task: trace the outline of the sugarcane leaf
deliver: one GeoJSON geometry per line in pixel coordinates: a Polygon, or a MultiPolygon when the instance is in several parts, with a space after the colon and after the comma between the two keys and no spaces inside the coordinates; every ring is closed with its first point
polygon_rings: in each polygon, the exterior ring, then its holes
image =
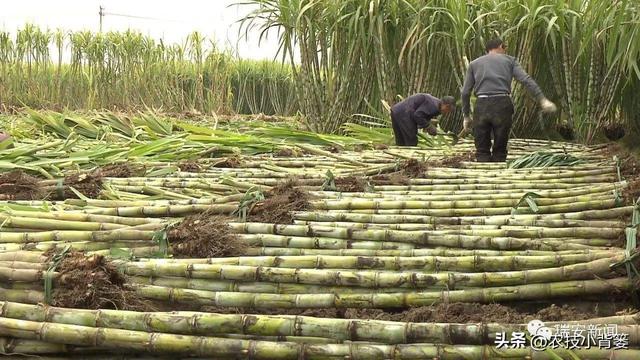
{"type": "Polygon", "coordinates": [[[323,191],[337,191],[337,188],[335,182],[335,177],[333,173],[329,170],[325,173],[325,179],[322,186],[323,191]]]}
{"type": "Polygon", "coordinates": [[[512,209],[511,211],[511,215],[514,215],[518,213],[518,208],[519,208],[524,205],[526,205],[535,213],[536,213],[540,210],[535,202],[535,198],[540,198],[540,195],[536,193],[532,192],[528,192],[523,195],[512,209]]]}
{"type": "Polygon", "coordinates": [[[84,195],[73,187],[72,186],[68,186],[69,188],[79,199],[84,200],[89,200],[89,198],[84,195]]]}
{"type": "Polygon", "coordinates": [[[525,199],[530,209],[535,213],[536,213],[540,210],[539,209],[537,205],[534,200],[530,197],[525,198],[525,199]]]}

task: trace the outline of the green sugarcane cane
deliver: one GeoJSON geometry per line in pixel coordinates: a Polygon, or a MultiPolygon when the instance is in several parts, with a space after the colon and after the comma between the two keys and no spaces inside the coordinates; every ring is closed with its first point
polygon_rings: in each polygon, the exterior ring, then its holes
{"type": "Polygon", "coordinates": [[[413,257],[381,256],[350,256],[346,255],[338,256],[325,255],[303,256],[276,256],[252,257],[248,256],[238,257],[197,259],[146,259],[144,263],[161,264],[208,264],[246,266],[260,266],[285,268],[348,269],[410,270],[435,271],[457,271],[464,272],[487,271],[525,270],[555,267],[587,262],[621,255],[623,250],[581,254],[555,254],[548,256],[520,256],[516,255],[488,256],[479,255],[469,256],[417,256],[413,257]]]}
{"type": "MultiPolygon", "coordinates": [[[[383,271],[358,271],[296,268],[282,268],[255,266],[147,262],[143,263],[130,262],[122,265],[123,272],[128,275],[155,277],[181,277],[197,279],[228,280],[251,282],[291,283],[313,285],[347,286],[382,289],[387,288],[440,288],[447,289],[510,286],[540,283],[549,283],[572,280],[588,280],[602,278],[613,278],[618,275],[609,267],[624,258],[622,256],[600,259],[589,262],[549,268],[529,270],[504,272],[460,273],[446,272],[431,273],[406,271],[399,272],[383,271]]],[[[11,281],[38,281],[41,275],[37,270],[0,269],[0,280],[11,281]]]]}
{"type": "Polygon", "coordinates": [[[574,250],[540,251],[542,250],[523,250],[519,251],[503,250],[463,249],[450,248],[416,249],[392,250],[349,249],[320,249],[277,247],[263,247],[261,248],[249,248],[245,251],[245,255],[250,256],[305,256],[309,255],[354,256],[401,256],[405,257],[420,256],[443,256],[447,257],[466,256],[530,256],[537,255],[544,256],[556,254],[586,254],[603,252],[607,253],[611,250],[594,250],[590,249],[574,250]]]}
{"type": "MultiPolygon", "coordinates": [[[[290,342],[274,342],[167,334],[106,328],[95,328],[83,326],[0,318],[0,334],[18,337],[25,339],[64,343],[82,346],[98,346],[108,349],[121,349],[137,351],[224,357],[235,356],[240,352],[246,353],[247,357],[288,359],[356,356],[360,358],[381,359],[385,358],[404,359],[419,359],[439,357],[444,360],[465,358],[482,360],[499,356],[503,358],[522,358],[534,354],[532,349],[515,349],[501,350],[491,346],[464,346],[419,344],[385,345],[352,343],[344,344],[298,344],[290,342]]],[[[587,356],[591,359],[606,359],[609,355],[608,351],[589,349],[574,351],[579,356],[587,356]]],[[[640,351],[634,350],[623,350],[618,357],[623,360],[634,359],[640,351]]],[[[565,355],[567,351],[557,350],[558,353],[565,355]]],[[[551,356],[542,359],[552,359],[551,356]]]]}
{"type": "MultiPolygon", "coordinates": [[[[157,312],[149,313],[128,311],[68,309],[43,305],[33,305],[5,302],[2,305],[2,317],[13,319],[95,327],[105,327],[125,330],[193,335],[218,336],[228,334],[328,338],[344,341],[368,341],[389,344],[422,343],[457,344],[476,344],[493,343],[496,332],[525,331],[526,324],[505,324],[489,323],[467,324],[443,323],[411,323],[375,320],[343,319],[286,315],[260,315],[166,312],[157,312]],[[451,333],[460,335],[452,337],[451,333]]],[[[639,329],[637,314],[566,322],[573,324],[619,324],[618,332],[629,334],[629,346],[640,344],[639,329]]],[[[545,325],[552,327],[558,323],[550,322],[545,325]]]]}
{"type": "Polygon", "coordinates": [[[477,288],[447,291],[434,291],[391,293],[380,294],[374,292],[367,294],[304,294],[292,295],[222,292],[210,292],[197,290],[175,289],[151,286],[139,286],[136,290],[140,296],[155,300],[199,306],[205,305],[214,306],[257,308],[398,308],[421,306],[430,306],[445,302],[477,302],[482,303],[544,299],[560,297],[608,294],[612,292],[629,290],[631,285],[626,277],[606,280],[565,281],[561,282],[488,288],[477,288]]]}

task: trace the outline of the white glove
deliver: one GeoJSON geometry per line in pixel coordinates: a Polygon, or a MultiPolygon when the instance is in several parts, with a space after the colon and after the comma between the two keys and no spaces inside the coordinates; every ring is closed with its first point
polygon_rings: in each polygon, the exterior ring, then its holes
{"type": "Polygon", "coordinates": [[[540,102],[540,106],[543,112],[546,113],[553,113],[557,111],[557,108],[555,104],[547,99],[548,98],[543,98],[540,102]]]}
{"type": "Polygon", "coordinates": [[[466,116],[464,117],[463,126],[463,130],[470,131],[472,126],[472,119],[470,116],[466,116]]]}

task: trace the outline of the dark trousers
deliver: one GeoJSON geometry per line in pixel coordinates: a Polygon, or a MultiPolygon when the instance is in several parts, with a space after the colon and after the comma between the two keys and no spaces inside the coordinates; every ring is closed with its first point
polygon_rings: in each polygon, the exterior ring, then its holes
{"type": "Polygon", "coordinates": [[[413,120],[411,119],[409,114],[403,111],[396,111],[392,110],[391,112],[392,126],[394,134],[396,145],[401,146],[417,146],[418,142],[417,132],[418,132],[417,126],[413,120]]]}
{"type": "Polygon", "coordinates": [[[476,101],[475,110],[473,116],[473,125],[476,153],[476,158],[478,162],[505,162],[507,155],[507,148],[514,110],[513,104],[510,97],[506,96],[499,97],[479,98],[476,101]],[[491,138],[493,134],[493,147],[491,138]]]}

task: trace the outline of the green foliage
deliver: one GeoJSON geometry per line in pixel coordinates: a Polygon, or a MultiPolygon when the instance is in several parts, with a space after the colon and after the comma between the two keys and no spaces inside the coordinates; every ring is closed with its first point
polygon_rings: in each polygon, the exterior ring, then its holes
{"type": "Polygon", "coordinates": [[[555,153],[539,151],[521,157],[508,163],[508,168],[516,169],[540,167],[563,166],[571,166],[583,164],[585,161],[572,155],[564,153],[555,153]]]}
{"type": "MultiPolygon", "coordinates": [[[[519,85],[514,88],[513,96],[516,107],[514,130],[517,136],[540,136],[558,120],[565,120],[575,126],[579,140],[591,142],[607,122],[621,121],[638,127],[638,103],[634,98],[640,83],[640,25],[640,14],[637,1],[626,0],[613,2],[589,0],[562,1],[518,0],[488,0],[474,1],[424,0],[385,1],[351,0],[301,1],[297,0],[247,0],[259,7],[243,21],[249,30],[278,28],[283,58],[300,65],[293,69],[299,106],[312,130],[334,133],[355,113],[374,114],[369,104],[380,110],[379,98],[393,104],[399,95],[405,96],[417,92],[428,92],[437,96],[450,95],[459,96],[468,62],[483,54],[485,41],[496,36],[502,37],[508,45],[508,54],[518,58],[527,72],[535,78],[547,96],[560,105],[559,117],[546,117],[539,121],[537,106],[519,85]]],[[[457,132],[462,124],[460,111],[455,114],[444,116],[442,127],[457,132]]]]}
{"type": "Polygon", "coordinates": [[[290,67],[269,61],[236,60],[226,52],[222,51],[197,32],[192,33],[183,44],[166,44],[134,31],[99,33],[84,31],[69,32],[44,30],[32,25],[26,25],[13,37],[7,32],[0,32],[0,97],[4,106],[25,106],[58,110],[62,108],[77,109],[108,109],[141,110],[151,108],[177,112],[215,113],[260,113],[285,115],[295,113],[296,104],[289,99],[292,86],[290,67]]]}

